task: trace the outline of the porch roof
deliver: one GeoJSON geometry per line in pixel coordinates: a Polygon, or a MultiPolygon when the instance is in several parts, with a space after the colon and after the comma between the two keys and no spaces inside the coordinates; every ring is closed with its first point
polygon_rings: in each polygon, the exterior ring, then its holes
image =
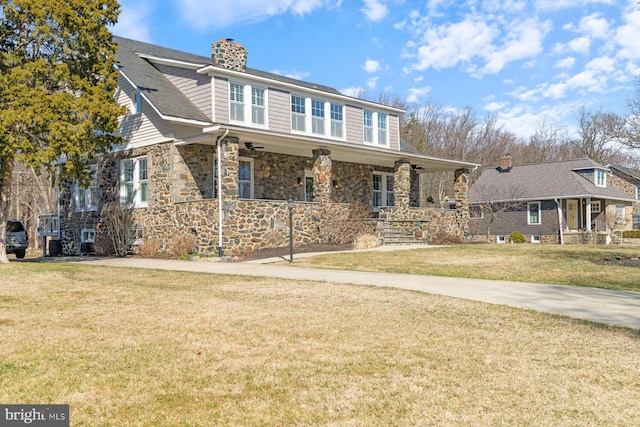
{"type": "Polygon", "coordinates": [[[589,159],[572,160],[513,166],[509,171],[502,171],[498,168],[487,168],[471,188],[469,194],[470,203],[519,201],[534,200],[545,200],[579,198],[594,198],[630,202],[636,201],[615,188],[597,186],[575,171],[598,168],[607,170],[607,168],[589,159]]]}
{"type": "Polygon", "coordinates": [[[480,165],[474,163],[445,159],[428,156],[421,153],[405,141],[401,141],[399,150],[395,150],[366,145],[328,140],[314,137],[288,134],[276,134],[267,131],[261,132],[254,129],[249,130],[239,127],[220,125],[204,130],[210,133],[211,138],[199,139],[188,142],[178,142],[177,145],[192,143],[214,145],[217,137],[223,133],[226,128],[230,130],[229,136],[239,137],[240,147],[244,148],[246,143],[251,143],[260,151],[303,157],[311,157],[314,149],[325,149],[331,151],[331,160],[360,164],[365,164],[383,167],[393,167],[397,160],[408,160],[417,173],[426,173],[451,171],[462,168],[475,169],[480,165]]]}

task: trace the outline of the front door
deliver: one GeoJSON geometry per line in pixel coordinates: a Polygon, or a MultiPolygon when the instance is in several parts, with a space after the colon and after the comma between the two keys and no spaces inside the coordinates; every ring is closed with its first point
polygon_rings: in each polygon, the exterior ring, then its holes
{"type": "Polygon", "coordinates": [[[573,231],[578,229],[578,200],[567,200],[567,223],[569,231],[573,231]]]}

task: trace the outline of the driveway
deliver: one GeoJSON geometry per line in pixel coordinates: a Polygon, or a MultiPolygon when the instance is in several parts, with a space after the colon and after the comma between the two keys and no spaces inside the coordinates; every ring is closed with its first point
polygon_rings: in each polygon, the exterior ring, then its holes
{"type": "Polygon", "coordinates": [[[555,285],[459,278],[368,272],[306,268],[265,263],[273,260],[241,262],[205,262],[132,258],[105,258],[83,259],[74,258],[76,262],[117,267],[145,268],[233,275],[256,276],[297,280],[307,280],[346,284],[381,286],[416,291],[533,310],[609,325],[640,329],[640,293],[634,292],[555,285]]]}

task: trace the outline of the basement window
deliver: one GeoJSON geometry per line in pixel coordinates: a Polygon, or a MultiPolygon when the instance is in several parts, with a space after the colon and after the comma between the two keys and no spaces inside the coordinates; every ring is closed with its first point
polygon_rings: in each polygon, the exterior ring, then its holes
{"type": "Polygon", "coordinates": [[[507,243],[506,242],[506,236],[496,236],[496,243],[501,244],[507,243]]]}

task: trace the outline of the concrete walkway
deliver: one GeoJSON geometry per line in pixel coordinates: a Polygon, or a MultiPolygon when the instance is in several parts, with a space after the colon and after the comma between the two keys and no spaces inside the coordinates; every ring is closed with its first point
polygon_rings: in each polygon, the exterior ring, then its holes
{"type": "MultiPolygon", "coordinates": [[[[256,276],[297,280],[307,280],[346,284],[381,286],[422,292],[540,311],[598,323],[640,329],[640,293],[635,292],[553,285],[430,276],[306,268],[283,265],[268,264],[276,259],[241,262],[204,262],[131,258],[81,259],[75,258],[74,261],[88,264],[118,267],[146,268],[233,275],[256,276]]],[[[303,256],[311,256],[315,254],[296,254],[294,260],[303,256]]],[[[391,246],[381,250],[395,250],[391,246]]]]}

